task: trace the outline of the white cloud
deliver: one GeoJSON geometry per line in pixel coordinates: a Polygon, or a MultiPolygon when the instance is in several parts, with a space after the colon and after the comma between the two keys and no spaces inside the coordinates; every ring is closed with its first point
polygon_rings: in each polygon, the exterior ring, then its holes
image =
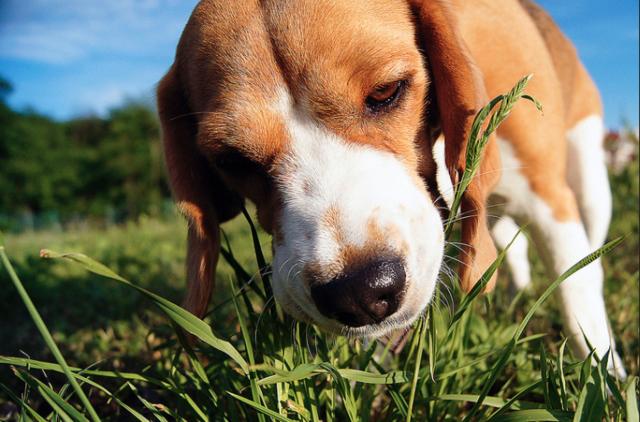
{"type": "Polygon", "coordinates": [[[111,108],[122,103],[127,98],[127,94],[121,86],[117,85],[107,85],[91,91],[85,92],[79,97],[79,102],[85,104],[91,104],[95,111],[100,114],[104,114],[111,108]]]}
{"type": "Polygon", "coordinates": [[[177,34],[185,23],[188,12],[195,2],[189,2],[174,0],[120,0],[116,1],[68,0],[3,0],[0,9],[0,56],[56,64],[68,63],[86,58],[94,54],[113,54],[150,55],[157,48],[163,48],[175,42],[177,34]]]}

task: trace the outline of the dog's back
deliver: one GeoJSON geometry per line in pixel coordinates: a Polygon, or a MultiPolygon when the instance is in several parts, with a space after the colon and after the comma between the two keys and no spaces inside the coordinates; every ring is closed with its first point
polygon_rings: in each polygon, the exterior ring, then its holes
{"type": "Polygon", "coordinates": [[[566,139],[568,144],[567,180],[577,199],[582,219],[589,237],[591,248],[595,249],[602,245],[606,237],[611,216],[611,196],[608,182],[603,145],[604,135],[604,128],[602,119],[603,109],[598,89],[579,58],[576,50],[571,42],[561,31],[548,13],[531,0],[519,0],[522,6],[532,18],[545,42],[561,85],[564,103],[566,139]]]}
{"type": "Polygon", "coordinates": [[[561,83],[565,109],[565,119],[567,123],[567,131],[583,118],[593,114],[602,114],[602,108],[599,93],[594,83],[579,59],[577,51],[571,42],[562,32],[549,14],[534,2],[530,0],[520,0],[520,4],[527,12],[536,25],[543,39],[550,54],[558,77],[561,83]]]}

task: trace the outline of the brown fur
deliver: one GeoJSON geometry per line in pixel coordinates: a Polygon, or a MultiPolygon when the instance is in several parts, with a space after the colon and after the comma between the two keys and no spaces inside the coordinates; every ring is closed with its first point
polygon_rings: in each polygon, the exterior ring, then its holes
{"type": "MultiPolygon", "coordinates": [[[[455,2],[463,33],[472,54],[484,74],[485,86],[491,98],[506,91],[524,74],[533,73],[534,77],[526,90],[543,104],[544,114],[533,113],[531,104],[523,102],[515,106],[510,116],[498,130],[498,136],[511,143],[518,158],[524,165],[519,171],[526,176],[533,191],[550,206],[556,218],[561,221],[578,221],[579,213],[575,199],[566,182],[566,150],[565,133],[569,125],[565,110],[570,110],[563,95],[563,82],[559,77],[554,63],[577,60],[575,55],[554,61],[553,54],[560,56],[564,50],[555,50],[551,53],[539,28],[519,2],[513,1],[496,3],[490,0],[478,0],[470,4],[461,0],[455,2]],[[500,57],[509,57],[508,61],[496,60],[500,57]]],[[[589,98],[589,93],[575,91],[571,99],[584,97],[589,98]]],[[[547,34],[550,27],[543,27],[547,34]]],[[[553,39],[553,35],[547,35],[547,39],[553,39]]]]}
{"type": "Polygon", "coordinates": [[[558,77],[561,83],[565,110],[565,119],[566,125],[565,130],[569,130],[582,119],[591,115],[602,115],[602,106],[598,90],[578,57],[577,51],[569,39],[563,34],[549,14],[531,0],[519,0],[536,25],[545,42],[546,47],[550,54],[558,77]]]}
{"type": "MultiPolygon", "coordinates": [[[[205,0],[197,5],[181,38],[174,63],[157,90],[169,178],[177,201],[190,222],[188,258],[189,292],[185,307],[202,316],[209,300],[219,245],[218,224],[238,213],[241,198],[248,198],[256,204],[261,225],[279,241],[279,195],[272,180],[277,162],[287,151],[290,140],[273,102],[284,85],[314,118],[349,142],[372,146],[396,154],[413,173],[419,172],[434,194],[435,167],[431,154],[432,141],[440,130],[445,134],[446,165],[455,181],[464,169],[466,142],[475,112],[494,96],[506,92],[522,75],[536,74],[527,91],[544,103],[545,115],[537,115],[528,104],[518,104],[497,135],[511,142],[534,191],[548,203],[559,220],[577,219],[577,206],[565,182],[564,132],[582,117],[600,109],[597,94],[573,49],[548,17],[529,1],[460,0],[280,1],[271,0],[257,1],[205,0]],[[363,98],[378,86],[405,78],[412,82],[397,109],[375,120],[363,114],[363,98]],[[222,163],[230,152],[244,157],[236,170],[227,171],[222,163]]],[[[462,222],[462,241],[470,246],[461,254],[463,287],[468,290],[496,256],[487,228],[485,202],[499,177],[500,159],[493,138],[487,147],[481,169],[464,196],[462,211],[471,215],[462,222]]],[[[348,257],[361,256],[360,252],[350,251],[348,257]]]]}

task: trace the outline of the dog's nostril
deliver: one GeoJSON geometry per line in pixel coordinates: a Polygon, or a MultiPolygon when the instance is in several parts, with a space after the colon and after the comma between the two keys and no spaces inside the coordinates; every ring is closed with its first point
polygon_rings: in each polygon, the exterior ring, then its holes
{"type": "Polygon", "coordinates": [[[385,318],[388,314],[389,306],[390,306],[388,300],[381,299],[371,303],[368,307],[369,312],[376,318],[381,320],[385,318]]]}
{"type": "Polygon", "coordinates": [[[398,308],[404,296],[406,276],[402,260],[398,258],[392,258],[373,262],[343,274],[327,283],[313,286],[311,292],[313,299],[321,313],[330,318],[336,319],[347,326],[357,327],[380,322],[395,312],[398,308]]]}

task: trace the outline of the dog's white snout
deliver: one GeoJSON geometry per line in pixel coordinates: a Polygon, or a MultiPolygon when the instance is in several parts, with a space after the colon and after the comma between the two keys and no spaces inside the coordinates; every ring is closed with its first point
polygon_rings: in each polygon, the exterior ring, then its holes
{"type": "Polygon", "coordinates": [[[344,140],[299,111],[288,111],[286,119],[290,137],[290,148],[279,164],[277,182],[283,205],[279,226],[281,237],[274,247],[274,292],[281,305],[294,316],[313,322],[331,331],[343,332],[347,330],[354,335],[379,335],[412,322],[426,306],[434,289],[444,247],[441,220],[415,170],[410,168],[401,158],[388,151],[344,140]]]}

